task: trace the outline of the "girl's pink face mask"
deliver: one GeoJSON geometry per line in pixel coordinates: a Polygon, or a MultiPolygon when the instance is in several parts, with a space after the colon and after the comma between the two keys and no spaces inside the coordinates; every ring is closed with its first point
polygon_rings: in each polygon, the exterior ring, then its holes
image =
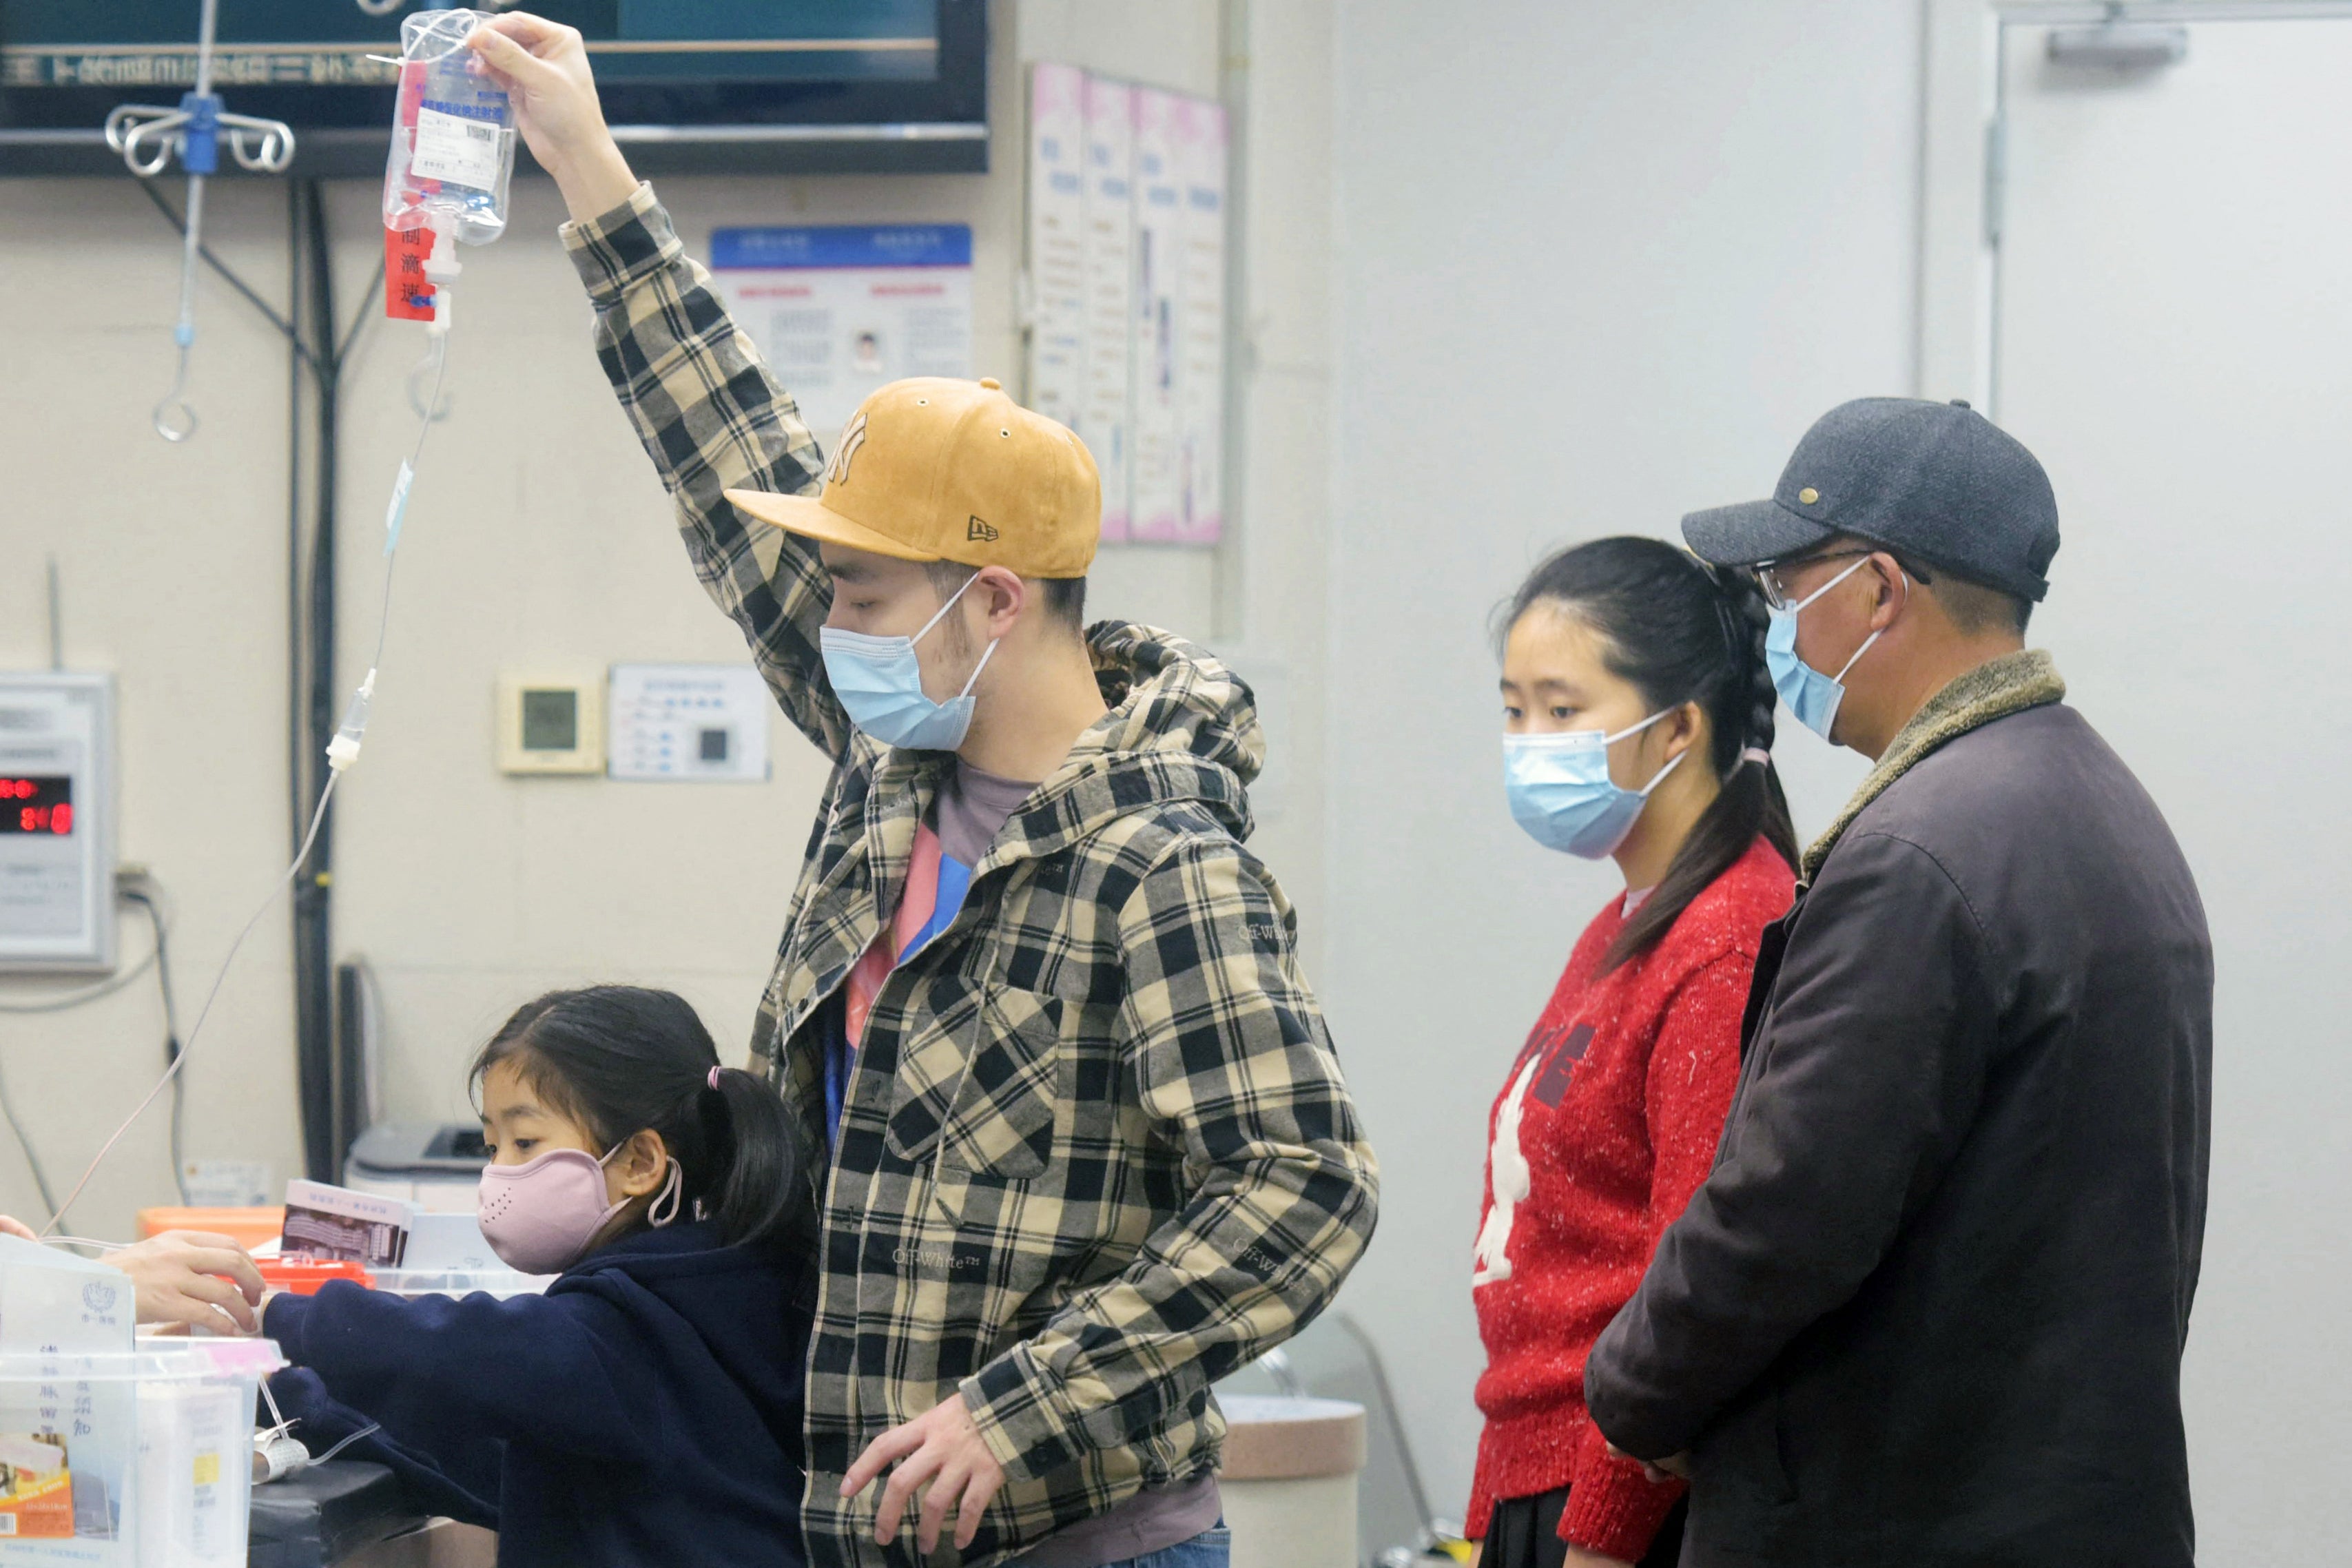
{"type": "MultiPolygon", "coordinates": [[[[579,1149],[555,1149],[516,1165],[485,1167],[478,1193],[478,1221],[489,1247],[509,1267],[525,1275],[558,1274],[578,1262],[604,1226],[630,1203],[628,1197],[608,1205],[604,1167],[625,1144],[617,1142],[601,1160],[579,1149]]],[[[682,1168],[671,1158],[662,1187],[648,1213],[648,1222],[657,1229],[676,1219],[680,1205],[682,1168]]]]}

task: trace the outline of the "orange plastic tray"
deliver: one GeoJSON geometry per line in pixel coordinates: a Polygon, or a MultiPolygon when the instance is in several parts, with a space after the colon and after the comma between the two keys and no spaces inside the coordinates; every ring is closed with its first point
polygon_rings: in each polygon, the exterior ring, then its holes
{"type": "Polygon", "coordinates": [[[340,1259],[315,1259],[305,1257],[257,1259],[256,1265],[267,1287],[306,1297],[316,1293],[326,1281],[341,1279],[350,1279],[373,1289],[373,1278],[360,1262],[340,1259]]]}
{"type": "Polygon", "coordinates": [[[138,1214],[139,1233],[142,1239],[173,1230],[191,1230],[226,1235],[248,1250],[278,1238],[282,1232],[285,1212],[283,1206],[223,1207],[158,1206],[142,1209],[138,1214]]]}

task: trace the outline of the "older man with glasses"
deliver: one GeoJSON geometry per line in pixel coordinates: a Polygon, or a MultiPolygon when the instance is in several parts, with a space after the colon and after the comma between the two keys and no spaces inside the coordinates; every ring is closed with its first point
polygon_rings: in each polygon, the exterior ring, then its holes
{"type": "Polygon", "coordinates": [[[2042,468],[2022,446],[1963,405],[1869,398],[1833,409],[1805,436],[1771,499],[1686,517],[1685,537],[1704,559],[1754,569],[1774,614],[1767,652],[1781,698],[1808,728],[1876,760],[1874,771],[1803,859],[1796,904],[1765,936],[1746,1016],[1742,1072],[1713,1173],[1662,1242],[1641,1288],[1595,1346],[1586,1371],[1589,1411],[1616,1448],[1694,1479],[1684,1565],[2120,1564],[2189,1568],[2194,1546],[2178,1378],[2202,1242],[2210,1117],[2211,951],[2194,880],[2159,812],[2126,766],[2073,708],[2049,654],[2023,648],[2024,626],[2059,541],[2054,500],[2042,468]]]}

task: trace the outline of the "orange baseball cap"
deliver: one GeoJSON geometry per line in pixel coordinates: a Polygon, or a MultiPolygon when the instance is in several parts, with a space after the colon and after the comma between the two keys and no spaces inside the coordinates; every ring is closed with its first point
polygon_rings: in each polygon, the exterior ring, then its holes
{"type": "Polygon", "coordinates": [[[1095,555],[1100,531],[1100,482],[1094,458],[1073,431],[1013,402],[995,379],[909,378],[885,384],[868,396],[844,428],[816,498],[729,489],[724,496],[745,514],[804,537],[913,562],[952,562],[976,567],[1001,565],[1028,578],[1072,578],[1085,575],[1095,555]]]}

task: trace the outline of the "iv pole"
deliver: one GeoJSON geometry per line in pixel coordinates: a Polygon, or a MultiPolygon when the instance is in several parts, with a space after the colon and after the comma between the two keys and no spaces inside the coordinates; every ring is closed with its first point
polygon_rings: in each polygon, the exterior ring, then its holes
{"type": "Polygon", "coordinates": [[[163,172],[176,153],[188,180],[178,316],[173,332],[178,363],[173,386],[153,409],[153,427],[166,441],[182,442],[193,435],[198,422],[195,411],[184,396],[191,350],[194,340],[194,300],[206,180],[218,168],[218,142],[225,130],[236,162],[250,172],[278,174],[288,168],[294,151],[294,132],[285,122],[227,113],[213,88],[217,0],[202,0],[194,88],[181,98],[177,108],[124,103],[110,112],[104,129],[108,146],[121,154],[131,174],[146,179],[163,172]]]}

